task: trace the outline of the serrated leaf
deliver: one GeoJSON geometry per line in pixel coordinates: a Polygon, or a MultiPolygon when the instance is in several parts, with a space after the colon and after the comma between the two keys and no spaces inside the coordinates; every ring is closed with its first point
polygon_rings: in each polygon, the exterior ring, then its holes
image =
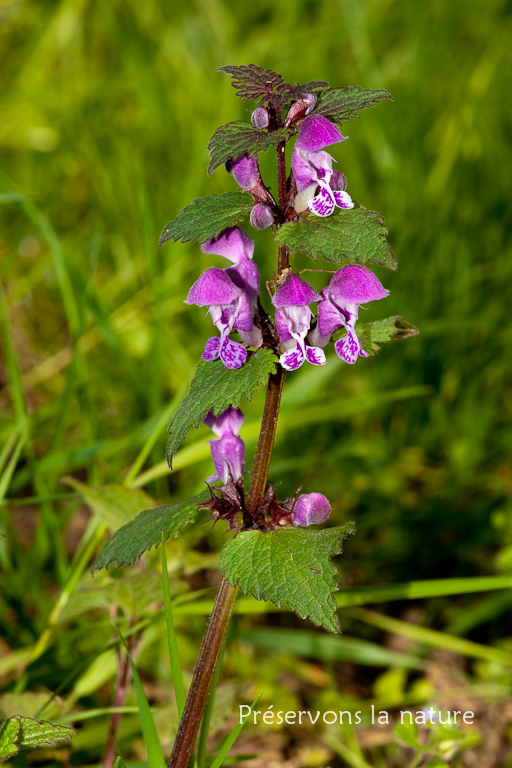
{"type": "Polygon", "coordinates": [[[337,571],[330,558],[342,552],[342,542],[356,530],[353,522],[340,527],[315,530],[294,528],[272,532],[246,531],[226,543],[222,551],[220,569],[233,586],[238,585],[244,594],[251,592],[256,599],[270,601],[279,608],[285,603],[301,618],[307,618],[336,635],[340,630],[334,593],[338,588],[336,577],[337,571]]]}
{"type": "Polygon", "coordinates": [[[399,315],[368,323],[357,323],[355,329],[364,350],[371,356],[376,355],[380,350],[382,344],[399,339],[404,339],[419,334],[418,328],[405,321],[399,315]]]}
{"type": "Polygon", "coordinates": [[[259,129],[244,121],[237,121],[220,126],[213,135],[208,146],[211,158],[207,173],[211,175],[216,168],[224,164],[229,160],[236,159],[245,154],[251,157],[261,151],[265,151],[271,146],[277,146],[280,142],[288,140],[298,127],[283,128],[269,132],[259,129]]]}
{"type": "Polygon", "coordinates": [[[11,723],[17,723],[17,730],[16,743],[19,748],[32,749],[43,747],[49,747],[64,743],[68,741],[76,734],[76,730],[70,726],[57,725],[45,720],[38,721],[28,717],[17,715],[8,720],[3,726],[0,736],[0,745],[1,743],[6,726],[12,728],[11,723]]]}
{"type": "Polygon", "coordinates": [[[20,750],[16,743],[20,727],[19,719],[13,718],[0,723],[0,760],[4,760],[13,756],[20,750]]]}
{"type": "Polygon", "coordinates": [[[64,477],[63,481],[81,494],[85,502],[90,508],[111,530],[115,530],[134,518],[141,508],[148,507],[155,507],[156,503],[145,492],[138,489],[130,489],[124,486],[114,484],[97,487],[88,486],[71,477],[64,477]]]}
{"type": "Polygon", "coordinates": [[[296,221],[288,222],[278,229],[275,239],[280,246],[286,245],[292,254],[300,250],[315,260],[319,255],[328,261],[341,264],[343,259],[350,264],[361,264],[372,263],[393,270],[397,268],[396,259],[386,239],[388,232],[383,219],[378,213],[367,210],[364,206],[360,205],[352,210],[336,210],[331,216],[323,218],[308,214],[296,221]]]}
{"type": "Polygon", "coordinates": [[[219,415],[230,406],[237,407],[243,395],[250,401],[260,384],[266,385],[270,374],[275,372],[277,358],[271,350],[259,349],[241,368],[234,370],[226,368],[219,359],[213,362],[200,361],[190,391],[169,425],[169,440],[167,446],[167,460],[172,470],[172,459],[177,449],[191,427],[198,427],[208,412],[213,409],[215,415],[219,415]]]}
{"type": "Polygon", "coordinates": [[[271,70],[263,68],[253,64],[248,65],[232,66],[225,66],[218,68],[218,71],[223,71],[232,76],[233,80],[231,85],[238,90],[237,95],[244,100],[257,99],[261,96],[273,94],[275,88],[276,88],[284,82],[282,76],[271,70]]]}
{"type": "Polygon", "coordinates": [[[301,94],[308,93],[315,90],[329,88],[329,83],[322,81],[313,81],[307,83],[301,84],[288,88],[283,91],[283,96],[286,100],[299,98],[301,94]]]}
{"type": "Polygon", "coordinates": [[[172,221],[165,227],[160,236],[159,241],[160,246],[169,240],[186,242],[193,241],[204,242],[212,237],[216,237],[221,231],[236,224],[245,218],[249,213],[254,201],[251,195],[245,192],[229,192],[221,194],[215,194],[195,200],[180,212],[177,218],[172,221]]]}
{"type": "Polygon", "coordinates": [[[392,96],[384,89],[374,90],[347,86],[347,87],[327,90],[321,93],[314,110],[314,114],[319,114],[335,122],[341,122],[348,119],[359,118],[358,110],[375,106],[380,100],[385,98],[393,100],[392,96]]]}
{"type": "Polygon", "coordinates": [[[131,565],[147,551],[161,544],[163,535],[165,541],[172,536],[177,537],[183,527],[194,522],[198,514],[198,505],[210,498],[209,492],[205,491],[200,494],[188,500],[169,506],[146,510],[139,513],[136,518],[118,530],[104,548],[93,564],[92,571],[107,567],[116,560],[118,568],[126,564],[131,565]]]}

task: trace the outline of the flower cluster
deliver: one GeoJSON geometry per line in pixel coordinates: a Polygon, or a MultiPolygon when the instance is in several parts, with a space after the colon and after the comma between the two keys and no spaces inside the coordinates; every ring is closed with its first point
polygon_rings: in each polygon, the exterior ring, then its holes
{"type": "Polygon", "coordinates": [[[281,344],[280,364],[287,370],[296,370],[306,360],[315,365],[325,365],[326,358],[322,348],[328,344],[333,333],[343,327],[348,334],[334,344],[337,356],[349,364],[354,364],[359,356],[367,357],[355,332],[355,323],[358,317],[359,306],[364,303],[385,297],[388,293],[372,272],[365,267],[357,265],[349,265],[341,268],[335,273],[329,284],[319,295],[309,283],[292,273],[288,273],[273,295],[273,303],[276,308],[275,321],[281,344]],[[309,305],[314,302],[318,302],[318,316],[314,328],[310,330],[312,312],[309,305]]]}
{"type": "MultiPolygon", "coordinates": [[[[367,355],[355,331],[360,305],[386,297],[388,292],[370,270],[360,265],[345,265],[334,273],[328,285],[318,293],[313,286],[288,267],[273,282],[272,302],[275,312],[273,326],[260,303],[260,272],[254,260],[254,242],[241,228],[232,225],[202,244],[202,252],[222,257],[231,263],[223,268],[210,266],[190,288],[186,303],[206,308],[219,333],[206,341],[202,357],[207,363],[219,359],[228,369],[237,370],[247,361],[248,348],[271,347],[280,355],[279,363],[287,371],[297,370],[306,361],[315,366],[326,364],[325,349],[334,334],[340,330],[346,334],[335,341],[334,348],[339,358],[350,364],[367,355]],[[236,330],[241,341],[229,338],[236,330]],[[311,308],[316,304],[316,316],[311,308]]],[[[301,121],[292,157],[291,174],[286,187],[287,204],[283,207],[282,187],[279,208],[262,178],[258,158],[247,153],[226,163],[226,168],[241,188],[251,194],[254,200],[250,215],[251,225],[258,230],[299,219],[306,211],[320,217],[331,216],[336,207],[347,210],[355,206],[346,190],[347,181],[343,173],[333,170],[334,159],[325,148],[346,140],[336,125],[314,111],[316,95],[303,92],[290,107],[283,124],[287,127],[301,121]]],[[[329,501],[320,493],[305,494],[280,502],[273,487],[268,486],[259,512],[250,518],[245,511],[243,482],[245,447],[239,433],[245,417],[238,408],[231,407],[216,417],[212,411],[203,420],[217,436],[209,441],[215,470],[206,483],[221,482],[222,486],[210,489],[211,499],[207,504],[213,519],[226,519],[231,528],[256,528],[269,530],[288,525],[304,526],[324,522],[330,513],[329,501]]],[[[262,104],[251,114],[252,125],[259,130],[271,130],[272,111],[262,104]]]]}
{"type": "MultiPolygon", "coordinates": [[[[327,287],[319,293],[307,282],[289,270],[280,276],[272,301],[275,309],[275,327],[279,340],[280,364],[288,371],[297,370],[306,360],[317,367],[326,363],[325,348],[335,331],[344,328],[347,336],[335,342],[335,351],[342,360],[352,365],[360,357],[367,357],[354,328],[360,305],[386,296],[387,292],[373,274],[364,266],[348,265],[338,270],[327,287]],[[312,325],[313,313],[309,306],[317,302],[318,309],[316,321],[312,325]]],[[[206,307],[220,335],[210,337],[205,345],[202,357],[207,361],[219,359],[230,369],[239,369],[247,360],[247,347],[255,349],[265,343],[257,310],[260,288],[259,270],[253,259],[255,243],[237,226],[226,229],[202,244],[202,252],[225,257],[233,265],[223,268],[211,267],[202,274],[189,291],[186,303],[206,307]],[[238,332],[241,342],[229,338],[233,331],[238,332]]],[[[346,178],[340,171],[333,171],[333,158],[324,148],[346,139],[335,125],[321,115],[309,114],[315,105],[316,97],[305,92],[290,108],[284,124],[290,125],[301,117],[302,121],[292,156],[292,172],[289,182],[291,215],[297,217],[307,210],[321,217],[330,216],[336,207],[350,209],[354,205],[346,190],[346,178]]],[[[250,221],[257,230],[276,224],[276,205],[260,174],[258,158],[245,155],[225,165],[239,185],[253,195],[255,203],[251,210],[250,221]]],[[[252,114],[253,125],[262,131],[269,126],[269,111],[261,105],[252,114]]]]}

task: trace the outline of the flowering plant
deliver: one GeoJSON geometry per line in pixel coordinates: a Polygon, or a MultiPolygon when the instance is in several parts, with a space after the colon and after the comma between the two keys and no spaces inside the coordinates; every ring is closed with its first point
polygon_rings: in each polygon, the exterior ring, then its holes
{"type": "Polygon", "coordinates": [[[143,513],[115,534],[95,563],[95,568],[132,562],[143,553],[194,521],[202,509],[215,521],[222,519],[235,534],[223,547],[220,564],[223,577],[179,729],[169,766],[185,768],[188,764],[238,589],[290,609],[332,632],[340,632],[334,593],[336,569],[329,559],[341,552],[342,541],[355,531],[354,523],[320,529],[312,527],[327,521],[331,503],[316,489],[298,489],[290,499],[278,499],[276,487],[267,482],[285,372],[292,373],[306,362],[322,367],[332,353],[350,365],[377,353],[380,344],[417,333],[415,328],[398,317],[362,324],[358,319],[360,305],[386,298],[388,292],[366,264],[395,269],[396,260],[385,238],[387,231],[381,216],[352,201],[343,172],[333,169],[334,158],[325,149],[346,140],[337,125],[384,98],[391,98],[387,92],[354,88],[333,89],[321,81],[292,86],[274,72],[252,65],[220,68],[232,76],[239,98],[258,101],[249,123],[239,121],[219,127],[209,145],[211,159],[209,174],[223,164],[241,189],[196,200],[162,231],[161,245],[169,240],[196,241],[204,253],[223,257],[232,264],[225,267],[212,266],[196,278],[184,303],[206,308],[220,335],[207,338],[191,389],[169,426],[168,461],[171,468],[174,454],[190,428],[205,423],[216,435],[209,442],[215,471],[206,479],[207,490],[186,502],[143,513]],[[270,283],[273,314],[264,309],[254,241],[238,225],[248,216],[253,230],[272,228],[278,248],[276,271],[270,283]],[[251,399],[260,384],[268,387],[254,464],[250,472],[246,471],[241,398],[251,399]],[[320,293],[295,271],[291,258],[297,251],[338,265],[320,293]],[[278,191],[276,200],[260,173],[258,152],[276,148],[278,191]],[[285,154],[286,143],[295,139],[289,174],[285,154]]]}

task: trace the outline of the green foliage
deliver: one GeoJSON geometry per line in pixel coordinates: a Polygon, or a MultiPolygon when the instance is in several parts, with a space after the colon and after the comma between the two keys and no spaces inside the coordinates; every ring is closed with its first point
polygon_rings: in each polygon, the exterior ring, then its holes
{"type": "Polygon", "coordinates": [[[243,728],[254,708],[258,703],[263,693],[263,690],[250,706],[250,711],[233,729],[222,745],[219,751],[210,766],[210,768],[220,768],[223,764],[231,748],[236,741],[243,728]]]}
{"type": "Polygon", "coordinates": [[[233,88],[237,89],[237,96],[244,100],[254,100],[262,96],[269,94],[273,94],[275,89],[284,82],[282,76],[269,69],[265,69],[259,66],[252,64],[247,65],[235,66],[230,65],[219,67],[218,70],[225,72],[233,77],[231,84],[233,88]]]}
{"type": "Polygon", "coordinates": [[[116,560],[118,567],[126,564],[131,565],[147,551],[153,547],[157,547],[162,541],[162,536],[165,542],[170,536],[178,537],[182,527],[194,522],[198,514],[198,505],[209,498],[209,493],[205,491],[190,499],[170,506],[145,510],[139,513],[136,518],[117,530],[112,540],[108,542],[93,564],[92,571],[107,567],[116,560]]]}
{"type": "Polygon", "coordinates": [[[167,457],[169,465],[172,469],[172,459],[177,449],[191,427],[198,427],[211,409],[217,416],[230,406],[238,407],[243,395],[250,401],[260,385],[266,385],[269,375],[275,371],[276,357],[272,351],[262,348],[252,355],[242,367],[236,370],[227,369],[220,360],[208,362],[202,360],[198,363],[196,375],[187,396],[169,425],[169,440],[167,446],[167,457]]]}
{"type": "Polygon", "coordinates": [[[143,491],[139,489],[130,489],[124,486],[113,484],[100,487],[90,487],[71,477],[65,477],[65,482],[83,496],[85,502],[100,520],[112,530],[117,529],[135,517],[143,506],[154,508],[157,504],[143,491]]]}
{"type": "Polygon", "coordinates": [[[368,323],[357,323],[355,330],[362,344],[363,349],[371,356],[376,355],[380,350],[382,344],[395,340],[407,338],[419,334],[418,328],[405,321],[399,315],[368,323]]]}
{"type": "Polygon", "coordinates": [[[1,724],[0,731],[0,759],[2,760],[13,756],[20,750],[16,743],[20,727],[20,723],[18,718],[12,718],[1,724]]]}
{"type": "Polygon", "coordinates": [[[0,759],[6,759],[17,754],[20,749],[35,749],[43,747],[53,747],[67,742],[76,734],[76,730],[69,726],[56,725],[44,720],[40,721],[27,717],[17,715],[3,722],[0,727],[0,759]]]}
{"type": "Polygon", "coordinates": [[[314,81],[294,86],[284,83],[282,76],[270,70],[266,70],[256,65],[251,64],[238,66],[224,66],[217,69],[231,75],[233,79],[231,85],[238,90],[237,96],[245,100],[258,100],[262,103],[267,102],[271,99],[275,105],[284,105],[304,93],[319,89],[328,88],[329,84],[324,81],[314,81]],[[279,92],[276,98],[276,88],[279,92]]]}
{"type": "Polygon", "coordinates": [[[330,89],[322,92],[318,98],[314,113],[322,115],[328,119],[338,123],[353,118],[359,118],[358,110],[375,106],[382,98],[393,99],[387,91],[382,89],[376,90],[346,86],[348,87],[330,89]]]}
{"type": "Polygon", "coordinates": [[[235,160],[245,154],[253,156],[262,151],[266,151],[271,146],[277,146],[280,142],[289,140],[298,127],[284,128],[269,132],[253,127],[251,123],[243,121],[237,121],[220,126],[213,135],[208,145],[211,158],[207,173],[211,175],[215,169],[224,164],[229,160],[235,160]]]}
{"type": "Polygon", "coordinates": [[[396,259],[386,238],[388,232],[383,219],[378,213],[368,210],[361,205],[351,210],[336,210],[330,217],[322,218],[309,214],[296,221],[288,222],[276,232],[276,241],[280,246],[286,245],[292,254],[303,252],[315,260],[320,256],[330,262],[342,263],[343,259],[350,264],[363,264],[372,263],[393,270],[397,268],[396,259]]]}
{"type": "Polygon", "coordinates": [[[181,211],[177,218],[169,223],[164,229],[159,239],[159,246],[170,240],[177,241],[181,238],[182,242],[195,241],[202,243],[211,238],[216,236],[224,229],[235,225],[248,215],[253,203],[253,199],[251,195],[241,192],[229,192],[197,199],[181,211]]]}
{"type": "Polygon", "coordinates": [[[150,707],[136,666],[134,663],[124,638],[117,626],[113,623],[127,654],[132,674],[137,703],[145,746],[148,760],[149,768],[165,768],[166,762],[164,758],[160,741],[150,707]]]}
{"type": "Polygon", "coordinates": [[[307,618],[333,633],[339,633],[340,629],[334,593],[338,588],[335,578],[337,571],[329,559],[342,552],[342,542],[356,531],[353,523],[348,523],[343,526],[319,530],[301,529],[283,530],[267,533],[252,531],[243,532],[226,544],[222,551],[220,569],[232,585],[238,585],[244,594],[251,592],[256,599],[269,600],[279,607],[286,603],[300,618],[307,618]]]}
{"type": "MultiPolygon", "coordinates": [[[[445,725],[437,722],[431,723],[425,708],[422,712],[412,712],[413,718],[405,714],[403,723],[397,723],[394,727],[393,732],[396,739],[406,744],[415,750],[416,754],[413,764],[419,764],[423,762],[422,758],[427,755],[432,755],[434,759],[428,764],[437,768],[448,768],[448,761],[452,760],[458,752],[474,746],[480,742],[480,735],[475,731],[460,731],[455,721],[445,725]],[[420,737],[417,722],[427,723],[426,729],[427,739],[424,734],[420,737]]],[[[447,712],[440,710],[445,721],[448,717],[447,712]]],[[[434,714],[440,713],[436,708],[431,708],[434,714]]]]}

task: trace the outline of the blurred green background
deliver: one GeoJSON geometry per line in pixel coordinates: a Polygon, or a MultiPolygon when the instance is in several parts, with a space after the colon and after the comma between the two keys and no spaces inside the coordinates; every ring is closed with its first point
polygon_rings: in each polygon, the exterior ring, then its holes
{"type": "MultiPolygon", "coordinates": [[[[237,188],[222,168],[207,178],[207,142],[220,123],[249,118],[251,104],[239,101],[219,65],[253,63],[279,71],[287,81],[328,80],[333,87],[348,85],[387,89],[395,97],[342,126],[350,140],[332,150],[353,198],[385,216],[399,271],[376,270],[391,296],[371,306],[364,320],[397,314],[419,327],[420,336],[386,346],[378,356],[348,368],[330,354],[327,367],[289,375],[271,474],[283,492],[322,490],[333,502],[335,524],[354,518],[358,529],[340,562],[342,584],[360,586],[439,578],[512,574],[511,430],[512,380],[510,361],[512,287],[510,178],[512,111],[510,98],[512,19],[510,1],[298,0],[235,2],[196,0],[188,5],[155,1],[4,0],[0,6],[1,91],[0,182],[2,317],[1,413],[2,481],[1,594],[0,684],[4,691],[54,690],[81,659],[112,636],[106,613],[74,614],[60,624],[59,614],[88,580],[86,565],[103,540],[105,529],[124,519],[96,510],[92,518],[80,495],[61,482],[68,475],[92,487],[115,483],[140,488],[163,503],[197,493],[210,470],[206,427],[188,436],[171,476],[163,463],[167,422],[186,392],[211,323],[199,309],[182,304],[190,285],[213,260],[193,244],[156,245],[161,228],[195,197],[237,188]],[[85,629],[88,621],[97,621],[94,639],[85,629]]],[[[419,602],[413,621],[492,646],[509,643],[511,597],[508,592],[419,602]]],[[[199,529],[168,549],[177,590],[211,587],[223,531],[199,529]]],[[[114,663],[83,692],[64,686],[84,708],[108,703],[116,668],[114,663]]],[[[331,683],[345,673],[354,697],[369,697],[377,672],[330,666],[331,683]]],[[[262,277],[269,278],[277,260],[270,233],[253,233],[262,277]]],[[[184,616],[185,662],[192,668],[205,619],[184,616]]],[[[246,436],[249,454],[253,452],[263,397],[260,392],[247,407],[246,436]]],[[[228,657],[228,676],[253,681],[241,659],[258,652],[250,643],[228,657]]],[[[347,634],[381,644],[383,633],[341,613],[347,634]]],[[[164,662],[144,661],[150,680],[169,682],[164,662]]],[[[269,657],[260,674],[284,696],[273,661],[269,657]]],[[[467,667],[465,673],[503,682],[504,673],[497,661],[493,673],[467,667]]],[[[261,160],[265,178],[276,189],[272,149],[261,160]]],[[[287,614],[267,617],[277,628],[303,626],[287,614]]],[[[93,760],[100,749],[83,739],[81,760],[93,760]]],[[[386,613],[404,616],[409,603],[388,604],[386,613]]],[[[247,629],[266,619],[239,619],[247,629]]]]}

